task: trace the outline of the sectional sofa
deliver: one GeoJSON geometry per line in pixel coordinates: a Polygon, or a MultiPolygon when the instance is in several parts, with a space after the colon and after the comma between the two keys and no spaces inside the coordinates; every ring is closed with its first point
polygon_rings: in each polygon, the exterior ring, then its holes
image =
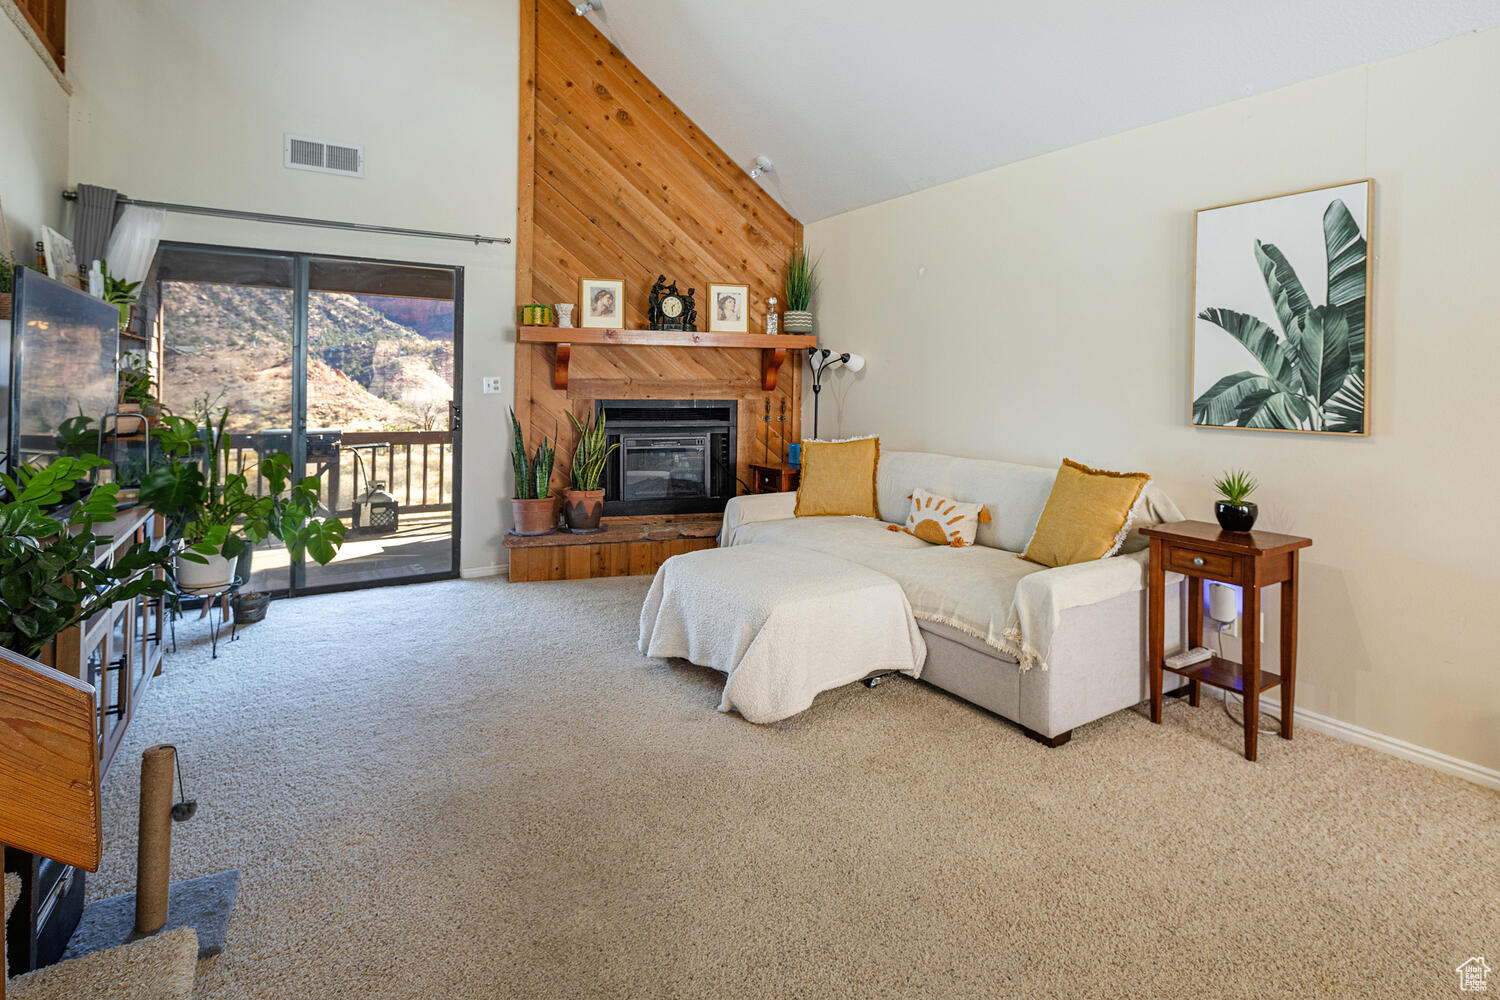
{"type": "MultiPolygon", "coordinates": [[[[1173,502],[1153,483],[1146,486],[1121,553],[1095,562],[1048,569],[1020,559],[1050,493],[1057,469],[923,453],[886,451],[878,460],[877,487],[880,519],[853,517],[794,517],[795,492],[734,497],[726,508],[720,546],[773,542],[805,547],[877,570],[900,583],[910,602],[929,651],[920,679],[1019,724],[1028,735],[1053,747],[1066,742],[1076,727],[1137,704],[1149,695],[1146,665],[1146,543],[1136,528],[1183,519],[1173,502]],[[980,525],[975,545],[962,548],[932,545],[889,527],[906,521],[908,496],[915,487],[988,507],[990,521],[980,525]]],[[[1175,647],[1183,630],[1182,578],[1168,576],[1167,648],[1175,647]]],[[[1169,674],[1168,690],[1182,681],[1169,674]]]]}

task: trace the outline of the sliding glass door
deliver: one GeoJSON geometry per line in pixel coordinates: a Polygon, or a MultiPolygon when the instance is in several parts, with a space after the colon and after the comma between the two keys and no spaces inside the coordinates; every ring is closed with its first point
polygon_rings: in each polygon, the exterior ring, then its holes
{"type": "Polygon", "coordinates": [[[285,548],[272,539],[254,552],[249,584],[256,589],[292,594],[449,577],[457,571],[459,471],[458,423],[462,333],[462,271],[458,268],[321,256],[164,244],[158,262],[164,357],[160,379],[162,400],[177,414],[191,415],[228,406],[234,447],[230,464],[251,474],[260,455],[281,450],[320,481],[324,512],[344,520],[347,539],[337,558],[326,566],[292,560],[285,548]]]}

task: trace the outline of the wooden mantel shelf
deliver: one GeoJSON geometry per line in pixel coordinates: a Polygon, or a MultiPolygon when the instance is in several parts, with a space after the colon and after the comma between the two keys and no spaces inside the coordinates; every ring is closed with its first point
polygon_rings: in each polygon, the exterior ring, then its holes
{"type": "Polygon", "coordinates": [[[739,348],[760,349],[762,353],[762,388],[769,392],[776,388],[778,373],[788,351],[817,347],[817,338],[813,335],[775,335],[744,333],[719,333],[696,331],[655,331],[552,327],[548,326],[518,326],[518,342],[556,345],[553,384],[556,389],[567,389],[569,362],[573,345],[664,346],[700,348],[739,348]]]}

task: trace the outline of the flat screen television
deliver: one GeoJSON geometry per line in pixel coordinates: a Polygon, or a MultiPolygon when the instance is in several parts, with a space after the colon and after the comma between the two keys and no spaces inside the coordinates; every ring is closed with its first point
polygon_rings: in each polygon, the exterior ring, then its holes
{"type": "Polygon", "coordinates": [[[106,414],[117,410],[117,357],[119,345],[119,308],[29,268],[16,268],[11,335],[4,465],[8,470],[33,459],[57,456],[64,446],[58,438],[66,420],[82,415],[89,418],[95,435],[106,414]]]}

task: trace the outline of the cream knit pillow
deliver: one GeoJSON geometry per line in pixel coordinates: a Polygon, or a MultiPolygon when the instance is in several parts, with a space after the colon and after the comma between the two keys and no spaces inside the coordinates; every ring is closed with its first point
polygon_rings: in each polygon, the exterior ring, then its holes
{"type": "Polygon", "coordinates": [[[984,505],[958,501],[917,488],[909,497],[911,502],[905,526],[889,525],[888,530],[903,531],[929,543],[959,547],[973,545],[979,523],[989,523],[990,516],[984,505]]]}

